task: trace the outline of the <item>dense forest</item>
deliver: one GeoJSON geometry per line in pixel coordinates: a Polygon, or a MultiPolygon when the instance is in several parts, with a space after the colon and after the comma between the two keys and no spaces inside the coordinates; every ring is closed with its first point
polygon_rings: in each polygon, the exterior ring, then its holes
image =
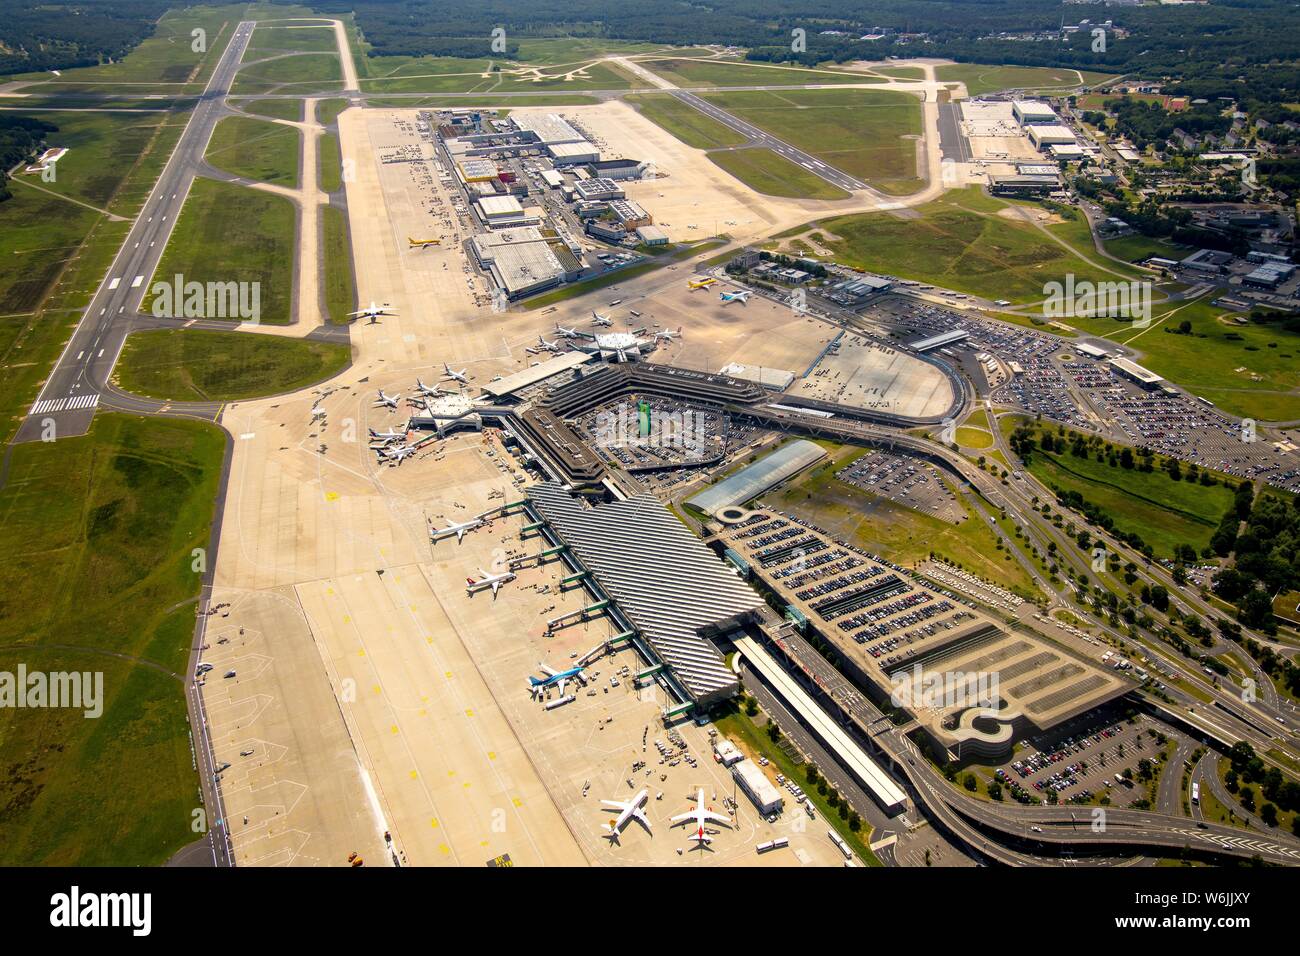
{"type": "Polygon", "coordinates": [[[57,131],[57,127],[41,120],[28,117],[0,114],[0,203],[12,196],[7,186],[7,172],[14,167],[29,160],[49,133],[57,131]]]}
{"type": "Polygon", "coordinates": [[[170,7],[179,5],[161,0],[82,0],[36,4],[22,0],[0,0],[0,74],[7,74],[95,65],[104,60],[120,58],[153,33],[155,22],[170,7]]]}
{"type": "Polygon", "coordinates": [[[455,0],[317,0],[316,10],[352,13],[375,55],[423,53],[442,48],[438,40],[453,37],[477,40],[473,55],[487,55],[490,30],[498,25],[517,37],[570,35],[680,44],[723,44],[749,48],[752,59],[814,62],[897,56],[946,56],[960,61],[1057,66],[1180,77],[1209,86],[1233,86],[1244,70],[1268,71],[1272,87],[1294,88],[1295,68],[1274,65],[1296,59],[1300,49],[1294,5],[1286,0],[1217,0],[1212,4],[1128,7],[1099,7],[1032,0],[878,0],[868,7],[843,0],[714,0],[707,5],[673,0],[644,0],[636,4],[614,4],[604,0],[455,0]],[[1000,36],[1053,31],[1084,18],[1113,19],[1126,36],[1109,36],[1105,52],[1093,52],[1091,32],[1085,29],[1069,35],[1066,41],[1029,42],[1000,36]],[[806,30],[807,52],[791,53],[791,30],[806,30]],[[885,34],[879,41],[858,39],[867,33],[885,34]],[[1285,74],[1277,84],[1272,74],[1285,74]]]}

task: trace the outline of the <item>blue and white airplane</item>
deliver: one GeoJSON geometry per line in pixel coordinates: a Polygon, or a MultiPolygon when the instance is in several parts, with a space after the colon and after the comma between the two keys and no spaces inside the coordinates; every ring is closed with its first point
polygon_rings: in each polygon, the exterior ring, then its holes
{"type": "Polygon", "coordinates": [[[746,305],[748,297],[753,294],[751,290],[733,292],[720,292],[720,301],[724,304],[737,301],[746,305]]]}
{"type": "Polygon", "coordinates": [[[582,672],[586,669],[584,664],[562,671],[557,671],[542,662],[537,667],[547,675],[545,678],[529,677],[528,682],[531,696],[536,700],[549,686],[558,686],[558,692],[563,695],[566,682],[572,679],[578,680],[581,684],[585,685],[585,680],[582,676],[582,672]]]}

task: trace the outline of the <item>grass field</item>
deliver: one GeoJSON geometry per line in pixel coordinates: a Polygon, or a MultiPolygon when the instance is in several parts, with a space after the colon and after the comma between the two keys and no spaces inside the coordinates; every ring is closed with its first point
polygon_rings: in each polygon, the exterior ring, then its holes
{"type": "Polygon", "coordinates": [[[1031,600],[1039,596],[1033,582],[1017,561],[996,547],[997,538],[978,515],[968,510],[968,518],[958,526],[874,495],[837,479],[833,473],[864,453],[864,449],[828,444],[833,459],[764,497],[762,502],[770,507],[803,515],[840,539],[885,556],[903,566],[926,560],[932,551],[1031,600]]]}
{"type": "Polygon", "coordinates": [[[275,52],[323,52],[336,53],[337,47],[334,30],[330,24],[319,26],[259,24],[255,29],[247,49],[260,53],[275,52]]]}
{"type": "Polygon", "coordinates": [[[329,131],[319,137],[317,160],[318,166],[319,188],[326,193],[334,192],[342,187],[342,164],[340,143],[338,133],[329,131]]]}
{"type": "MultiPolygon", "coordinates": [[[[1069,454],[1049,454],[1037,448],[1031,456],[1028,470],[1044,484],[1067,491],[1076,491],[1085,499],[1110,514],[1119,530],[1135,533],[1154,548],[1158,557],[1171,557],[1177,544],[1192,544],[1198,552],[1207,545],[1221,518],[1234,501],[1234,492],[1221,483],[1210,486],[1171,479],[1160,467],[1149,473],[1110,465],[1093,457],[1085,460],[1069,454]]],[[[998,422],[1007,435],[1026,419],[1005,415],[998,422]]]]}
{"type": "Polygon", "coordinates": [[[743,149],[715,151],[708,154],[708,158],[721,168],[758,192],[771,196],[828,200],[849,198],[850,194],[815,175],[769,149],[761,147],[748,147],[743,149]]]}
{"type": "Polygon", "coordinates": [[[706,100],[840,170],[894,195],[915,192],[922,184],[916,169],[917,140],[922,134],[920,100],[909,94],[857,89],[851,90],[820,90],[760,91],[701,94],[706,100]]]}
{"type": "Polygon", "coordinates": [[[171,10],[161,17],[153,36],[146,39],[120,61],[99,66],[64,70],[59,78],[48,73],[26,74],[5,79],[31,78],[46,81],[51,85],[101,83],[159,84],[159,90],[200,92],[245,11],[245,5],[199,6],[171,10]],[[203,51],[194,51],[193,29],[205,30],[203,51]]]}
{"type": "Polygon", "coordinates": [[[334,207],[326,206],[321,209],[324,295],[325,306],[329,321],[338,324],[345,324],[350,320],[347,313],[354,310],[356,300],[349,232],[346,216],[342,210],[334,207]]]}
{"type": "MultiPolygon", "coordinates": [[[[295,210],[290,200],[241,186],[199,178],[194,183],[153,280],[171,282],[174,275],[181,274],[186,281],[260,283],[261,322],[284,325],[290,321],[295,232],[295,210]]],[[[151,308],[152,294],[142,305],[143,312],[151,308]]]]}
{"type": "Polygon", "coordinates": [[[319,101],[316,106],[316,121],[323,126],[333,125],[339,114],[345,110],[349,104],[345,98],[332,98],[319,101]]]}
{"type": "Polygon", "coordinates": [[[507,97],[488,94],[472,98],[430,95],[421,97],[371,96],[367,97],[367,105],[378,108],[466,108],[503,109],[507,111],[512,107],[592,105],[601,102],[596,97],[578,94],[540,93],[507,97]]]}
{"type": "Polygon", "coordinates": [[[763,65],[741,61],[700,60],[685,58],[670,58],[661,60],[641,61],[641,65],[680,87],[688,88],[709,87],[787,86],[847,83],[866,84],[885,82],[865,74],[851,74],[844,71],[817,70],[763,65]]]}
{"type": "Polygon", "coordinates": [[[1202,300],[1154,305],[1152,310],[1153,322],[1146,331],[1134,330],[1129,323],[1106,318],[1067,319],[1072,326],[1128,344],[1142,353],[1140,363],[1230,413],[1263,421],[1286,421],[1300,417],[1300,335],[1263,324],[1249,323],[1242,325],[1224,317],[1230,314],[1202,300]],[[1190,321],[1191,333],[1186,335],[1168,333],[1184,320],[1190,321]]]}
{"type": "Polygon", "coordinates": [[[1131,235],[1104,241],[1105,248],[1110,254],[1131,262],[1141,261],[1153,256],[1180,259],[1191,252],[1188,248],[1176,246],[1168,242],[1139,235],[1131,235]]]}
{"type": "Polygon", "coordinates": [[[285,92],[290,93],[303,93],[334,90],[341,87],[341,68],[337,54],[306,53],[284,56],[259,62],[252,62],[256,54],[246,54],[246,64],[237,72],[232,92],[237,95],[285,92]]]}
{"type": "Polygon", "coordinates": [[[255,334],[194,329],[160,329],[134,332],[128,337],[115,373],[118,386],[134,394],[177,401],[230,401],[289,392],[312,385],[342,370],[351,358],[349,345],[255,334]]]}
{"type": "Polygon", "coordinates": [[[439,58],[442,62],[427,65],[433,67],[424,73],[412,72],[420,68],[414,63],[402,67],[389,76],[369,78],[361,81],[362,88],[368,93],[508,93],[546,91],[622,90],[636,85],[630,75],[610,64],[600,63],[589,64],[584,67],[550,68],[535,72],[508,62],[500,62],[501,71],[493,71],[487,64],[479,65],[479,61],[439,58]]]}
{"type": "Polygon", "coordinates": [[[735,146],[745,142],[746,137],[701,112],[668,93],[646,93],[627,96],[624,100],[635,107],[645,117],[666,130],[684,143],[698,149],[706,149],[735,146]]]}
{"type": "Polygon", "coordinates": [[[218,428],[205,423],[99,414],[87,436],[16,446],[7,483],[0,491],[0,669],[95,671],[103,673],[104,713],[99,719],[85,719],[81,710],[4,708],[0,713],[0,865],[157,866],[196,836],[190,825],[199,804],[184,702],[185,670],[201,576],[193,570],[194,548],[207,548],[225,436],[218,428]]]}
{"type": "Polygon", "coordinates": [[[301,121],[303,117],[303,101],[299,99],[287,99],[253,100],[247,100],[237,104],[246,112],[270,118],[294,121],[301,121]]]}
{"type": "Polygon", "coordinates": [[[968,94],[972,97],[1008,89],[1070,88],[1098,82],[1106,78],[1105,74],[1082,72],[1082,84],[1079,73],[1073,69],[1058,68],[1005,66],[960,63],[937,66],[936,77],[941,82],[961,82],[966,85],[968,94]]]}
{"type": "MultiPolygon", "coordinates": [[[[1008,204],[984,195],[978,186],[947,192],[943,197],[901,215],[871,213],[822,220],[819,224],[839,262],[993,299],[1004,298],[1022,303],[1042,300],[1044,284],[1072,272],[1078,280],[1113,281],[1120,277],[1091,265],[1028,222],[998,215],[1008,204]]],[[[1122,268],[1105,260],[1104,266],[1122,268]]]]}
{"type": "Polygon", "coordinates": [[[204,158],[215,167],[239,177],[296,188],[299,184],[300,133],[296,128],[241,116],[229,116],[220,120],[214,130],[204,158]]]}

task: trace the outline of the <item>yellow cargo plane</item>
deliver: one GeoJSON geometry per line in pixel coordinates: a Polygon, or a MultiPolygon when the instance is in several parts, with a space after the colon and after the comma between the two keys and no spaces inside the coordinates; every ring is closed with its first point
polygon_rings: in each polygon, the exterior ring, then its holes
{"type": "Polygon", "coordinates": [[[424,248],[435,245],[441,245],[441,239],[416,239],[408,236],[409,248],[424,248]]]}
{"type": "Polygon", "coordinates": [[[706,288],[709,286],[718,282],[715,278],[710,277],[705,279],[688,281],[688,288],[692,290],[706,288]]]}

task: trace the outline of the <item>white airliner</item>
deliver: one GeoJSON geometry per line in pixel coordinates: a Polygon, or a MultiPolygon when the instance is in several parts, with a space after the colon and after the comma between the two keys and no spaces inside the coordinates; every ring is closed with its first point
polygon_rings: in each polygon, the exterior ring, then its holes
{"type": "Polygon", "coordinates": [[[406,458],[414,454],[417,450],[416,446],[400,445],[396,447],[379,449],[378,453],[383,460],[390,462],[395,465],[399,465],[406,458]]]}
{"type": "Polygon", "coordinates": [[[532,676],[528,677],[528,684],[531,696],[535,699],[550,686],[556,686],[560,695],[564,694],[565,685],[569,680],[576,679],[585,687],[586,679],[581,675],[585,668],[581,665],[570,668],[563,671],[559,671],[539,661],[538,668],[546,675],[543,679],[532,676]]]}
{"type": "Polygon", "coordinates": [[[432,386],[426,386],[418,376],[416,382],[416,391],[423,396],[436,397],[443,395],[452,394],[447,390],[443,389],[436,385],[432,386]]]}
{"type": "Polygon", "coordinates": [[[467,592],[473,594],[490,586],[495,600],[500,586],[504,583],[514,580],[516,576],[514,572],[508,571],[493,575],[486,572],[478,568],[479,579],[467,577],[467,592]]]}
{"type": "Polygon", "coordinates": [[[444,375],[445,379],[453,380],[462,384],[469,384],[466,367],[458,371],[452,369],[444,362],[444,375]]]}
{"type": "Polygon", "coordinates": [[[539,347],[541,349],[553,352],[558,352],[560,349],[560,345],[558,341],[546,340],[543,336],[539,335],[539,347]]]}
{"type": "Polygon", "coordinates": [[[624,802],[612,800],[602,800],[602,809],[619,811],[618,817],[609,824],[602,824],[602,829],[605,837],[615,843],[620,842],[620,834],[629,820],[635,819],[644,826],[647,832],[651,832],[651,824],[641,808],[648,798],[648,790],[643,788],[630,801],[624,802]]]}
{"type": "Polygon", "coordinates": [[[373,429],[369,429],[369,435],[372,442],[382,442],[386,444],[405,440],[407,432],[404,430],[391,429],[383,432],[378,432],[373,429]]]}
{"type": "Polygon", "coordinates": [[[747,300],[752,293],[751,289],[737,292],[720,292],[720,301],[724,304],[737,301],[743,304],[747,304],[747,300]]]}
{"type": "Polygon", "coordinates": [[[675,330],[664,330],[656,332],[654,335],[655,340],[671,341],[682,335],[682,327],[675,330]]]}
{"type": "Polygon", "coordinates": [[[374,403],[375,407],[383,406],[393,410],[397,410],[397,405],[401,397],[400,393],[390,396],[385,393],[380,388],[377,399],[374,403]]]}
{"type": "Polygon", "coordinates": [[[577,330],[560,326],[557,323],[555,327],[556,334],[565,339],[576,339],[580,334],[577,330]]]}
{"type": "Polygon", "coordinates": [[[482,518],[475,518],[464,522],[449,522],[446,528],[438,529],[433,527],[431,522],[429,529],[431,540],[436,541],[447,538],[454,534],[459,544],[463,539],[464,535],[467,531],[474,530],[482,526],[484,522],[482,518]]]}
{"type": "Polygon", "coordinates": [[[694,820],[694,832],[690,838],[696,841],[697,845],[705,845],[713,841],[705,832],[705,825],[709,822],[731,826],[731,820],[729,816],[711,810],[705,806],[704,788],[698,788],[695,808],[670,819],[671,826],[676,826],[694,820]]]}
{"type": "Polygon", "coordinates": [[[369,318],[373,324],[378,317],[388,315],[396,315],[396,311],[387,304],[379,305],[372,301],[369,307],[347,314],[351,317],[360,317],[369,318]]]}
{"type": "Polygon", "coordinates": [[[609,316],[600,314],[593,310],[592,314],[593,318],[593,324],[607,327],[612,325],[612,320],[609,316]]]}

